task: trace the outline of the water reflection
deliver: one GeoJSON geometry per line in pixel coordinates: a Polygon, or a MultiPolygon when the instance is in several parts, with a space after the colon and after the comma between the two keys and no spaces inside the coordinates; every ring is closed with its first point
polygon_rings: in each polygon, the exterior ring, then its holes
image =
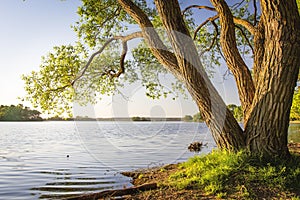
{"type": "Polygon", "coordinates": [[[110,189],[128,187],[132,185],[129,182],[129,178],[123,176],[116,172],[108,172],[100,168],[99,168],[99,173],[94,173],[92,174],[88,168],[81,168],[81,170],[85,170],[90,173],[78,172],[78,169],[73,172],[71,169],[62,169],[55,171],[42,171],[37,173],[43,174],[47,174],[52,175],[53,179],[42,186],[38,187],[34,187],[30,189],[33,196],[37,196],[41,199],[50,199],[71,197],[77,195],[89,192],[97,192],[110,189]]]}
{"type": "MultiPolygon", "coordinates": [[[[85,139],[85,146],[82,146],[82,141],[78,136],[78,131],[72,122],[37,122],[35,123],[2,123],[0,127],[0,199],[60,199],[85,193],[102,191],[107,189],[128,187],[131,186],[130,179],[119,174],[120,171],[129,170],[144,167],[153,167],[161,164],[165,164],[175,161],[169,158],[181,155],[177,162],[182,162],[194,154],[187,150],[188,145],[194,141],[201,141],[209,143],[209,147],[205,147],[201,153],[210,151],[215,145],[210,135],[204,125],[199,126],[192,123],[176,123],[156,124],[160,131],[157,131],[155,136],[156,140],[150,139],[148,134],[142,136],[144,129],[149,129],[145,133],[153,131],[155,127],[145,124],[135,124],[135,129],[127,124],[118,124],[118,132],[112,129],[113,123],[103,123],[101,129],[102,133],[118,150],[118,152],[110,152],[111,148],[104,149],[106,151],[100,155],[94,156],[87,151],[87,147],[92,151],[92,146],[87,145],[94,143],[103,145],[99,147],[102,152],[104,144],[99,136],[96,141],[89,136],[93,136],[95,129],[91,129],[92,126],[90,122],[84,123],[79,128],[83,131],[85,130],[87,135],[81,132],[81,138],[85,139]],[[127,129],[130,132],[122,135],[127,129]],[[143,154],[151,149],[151,153],[143,154]],[[181,131],[173,130],[179,127],[181,131]],[[134,152],[139,149],[139,153],[134,152]],[[70,154],[70,158],[65,156],[70,154]],[[157,163],[154,158],[159,161],[157,163]]],[[[289,141],[300,142],[300,124],[291,124],[290,127],[289,141]]]]}

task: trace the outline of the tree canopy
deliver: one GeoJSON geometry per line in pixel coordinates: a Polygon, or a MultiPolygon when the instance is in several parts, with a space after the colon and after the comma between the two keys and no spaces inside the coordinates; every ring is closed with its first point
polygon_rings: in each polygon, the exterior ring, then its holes
{"type": "MultiPolygon", "coordinates": [[[[76,45],[65,45],[54,47],[53,51],[42,57],[42,63],[38,72],[34,71],[31,74],[22,76],[26,86],[25,89],[28,94],[26,98],[36,107],[40,107],[44,111],[57,115],[67,112],[71,115],[72,102],[77,101],[83,104],[90,102],[96,103],[101,97],[101,95],[111,95],[119,92],[119,88],[134,82],[138,82],[145,87],[147,97],[154,98],[166,97],[170,95],[174,98],[180,93],[185,93],[185,88],[184,83],[176,77],[170,77],[169,70],[163,67],[154,55],[139,30],[138,23],[122,7],[117,1],[112,1],[108,0],[99,2],[95,0],[90,1],[82,0],[82,6],[78,8],[78,14],[81,19],[72,26],[79,39],[76,45]],[[137,47],[132,49],[130,59],[125,59],[127,51],[127,43],[132,40],[140,42],[137,47]],[[168,82],[162,82],[168,73],[168,82]],[[131,33],[131,29],[139,31],[131,33]],[[90,57],[87,56],[94,52],[90,57]]],[[[191,32],[195,30],[194,35],[199,51],[201,50],[201,60],[207,65],[204,65],[208,74],[212,75],[216,66],[220,66],[222,61],[222,53],[218,43],[219,39],[219,30],[214,28],[216,25],[216,15],[208,21],[194,17],[200,11],[194,10],[196,7],[192,6],[183,11],[186,22],[191,32]],[[199,25],[195,24],[198,22],[204,21],[199,25]]],[[[144,1],[135,1],[136,5],[143,10],[150,20],[149,29],[154,29],[166,44],[162,47],[171,50],[169,42],[166,38],[167,34],[163,27],[162,21],[158,14],[156,9],[150,1],[142,0],[144,1]]],[[[237,31],[239,48],[244,54],[250,55],[251,44],[245,36],[249,36],[249,39],[253,39],[247,30],[240,26],[237,31]]],[[[249,11],[249,3],[238,5],[233,4],[231,7],[237,16],[242,16],[248,19],[254,18],[249,11]]],[[[208,6],[203,9],[210,9],[208,6]]]]}

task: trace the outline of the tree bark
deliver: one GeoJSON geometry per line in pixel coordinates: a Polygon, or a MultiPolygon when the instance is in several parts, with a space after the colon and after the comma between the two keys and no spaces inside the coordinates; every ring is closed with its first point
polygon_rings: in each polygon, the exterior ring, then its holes
{"type": "Polygon", "coordinates": [[[242,130],[230,111],[228,109],[209,79],[201,63],[194,43],[182,17],[180,8],[177,0],[155,0],[155,4],[167,33],[177,60],[180,73],[190,94],[197,104],[219,148],[223,149],[236,150],[244,147],[244,136],[242,130]]]}
{"type": "Polygon", "coordinates": [[[257,54],[263,58],[257,62],[261,64],[259,71],[259,75],[256,76],[258,80],[256,91],[252,106],[252,112],[245,130],[247,137],[247,146],[250,151],[267,157],[274,156],[288,156],[289,152],[287,146],[287,138],[289,122],[289,117],[293,94],[296,84],[300,60],[300,18],[297,10],[297,6],[295,0],[261,0],[262,21],[264,26],[264,34],[259,38],[263,39],[263,50],[257,54]]]}
{"type": "Polygon", "coordinates": [[[218,13],[220,21],[221,27],[220,43],[222,48],[223,53],[225,57],[227,66],[233,74],[235,78],[238,90],[239,96],[243,110],[244,115],[244,123],[246,124],[249,117],[249,112],[251,107],[252,101],[254,97],[255,89],[251,74],[247,66],[241,56],[238,50],[236,42],[235,29],[234,21],[233,16],[227,4],[224,0],[211,0],[211,1],[215,8],[218,13]]]}

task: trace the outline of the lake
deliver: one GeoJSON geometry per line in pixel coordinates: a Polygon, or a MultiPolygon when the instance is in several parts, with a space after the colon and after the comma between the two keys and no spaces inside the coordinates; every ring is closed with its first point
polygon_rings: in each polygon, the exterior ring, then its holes
{"type": "MultiPolygon", "coordinates": [[[[187,150],[188,145],[194,141],[201,141],[208,144],[200,153],[208,153],[216,146],[205,124],[201,123],[171,122],[77,122],[0,122],[0,199],[48,199],[61,198],[79,194],[102,191],[108,189],[130,187],[130,178],[122,176],[120,172],[122,171],[159,166],[164,164],[181,162],[196,154],[187,150]]],[[[300,143],[300,124],[291,124],[289,139],[300,143]]]]}

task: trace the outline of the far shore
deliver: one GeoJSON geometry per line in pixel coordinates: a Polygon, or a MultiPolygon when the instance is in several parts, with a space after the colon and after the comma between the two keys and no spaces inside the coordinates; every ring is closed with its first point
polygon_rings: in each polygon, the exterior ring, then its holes
{"type": "MultiPolygon", "coordinates": [[[[183,120],[183,118],[176,117],[158,118],[160,117],[152,118],[147,118],[147,120],[132,120],[132,118],[122,117],[119,117],[115,118],[65,118],[67,119],[61,118],[55,118],[36,120],[0,120],[0,122],[38,122],[57,121],[100,121],[109,122],[113,121],[126,122],[196,122],[194,121],[189,121],[183,120]]],[[[290,124],[300,124],[300,121],[298,120],[296,121],[290,121],[290,124]]],[[[201,121],[197,123],[204,123],[204,121],[201,121]]]]}

